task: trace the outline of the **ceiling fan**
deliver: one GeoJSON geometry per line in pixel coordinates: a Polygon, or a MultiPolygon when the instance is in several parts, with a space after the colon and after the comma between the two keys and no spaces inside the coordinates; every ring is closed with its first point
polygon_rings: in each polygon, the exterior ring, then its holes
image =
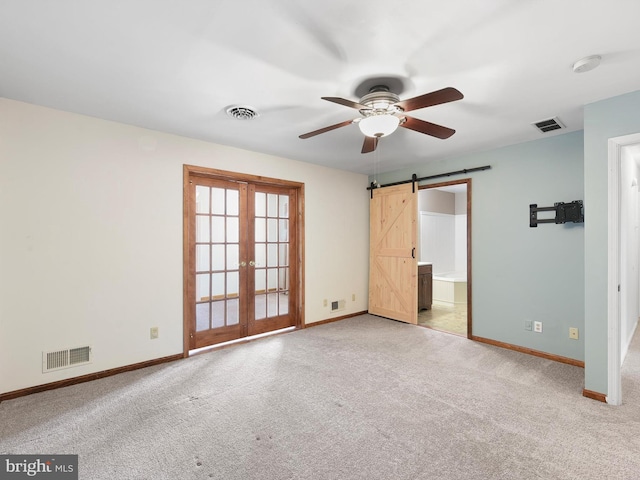
{"type": "Polygon", "coordinates": [[[359,102],[337,97],[321,97],[322,99],[359,110],[362,117],[346,121],[303,134],[298,138],[305,139],[357,122],[365,138],[361,153],[373,152],[377,147],[378,139],[394,132],[398,126],[442,139],[448,138],[454,134],[456,130],[405,115],[406,112],[462,99],[464,95],[455,88],[450,87],[401,101],[398,95],[390,91],[386,85],[376,85],[371,88],[368,93],[361,98],[359,102]]]}

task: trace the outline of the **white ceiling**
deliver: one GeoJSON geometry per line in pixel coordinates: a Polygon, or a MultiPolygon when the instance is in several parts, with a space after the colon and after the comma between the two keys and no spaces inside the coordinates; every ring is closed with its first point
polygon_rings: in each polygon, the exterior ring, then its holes
{"type": "Polygon", "coordinates": [[[560,133],[582,129],[583,104],[640,89],[640,0],[404,0],[357,0],[0,0],[0,96],[176,134],[361,173],[385,172],[430,161],[543,137],[530,123],[556,116],[568,127],[560,133]],[[356,89],[364,80],[392,76],[402,88],[401,100],[450,86],[463,92],[465,99],[411,112],[412,116],[458,130],[450,139],[442,140],[402,128],[380,141],[377,152],[361,155],[363,136],[354,124],[302,141],[297,135],[360,116],[356,110],[320,99],[324,96],[337,96],[357,101],[356,89]],[[588,73],[573,74],[571,66],[578,58],[595,54],[603,56],[600,67],[588,73]],[[224,112],[230,105],[248,105],[258,110],[258,117],[245,122],[231,118],[224,112]]]}

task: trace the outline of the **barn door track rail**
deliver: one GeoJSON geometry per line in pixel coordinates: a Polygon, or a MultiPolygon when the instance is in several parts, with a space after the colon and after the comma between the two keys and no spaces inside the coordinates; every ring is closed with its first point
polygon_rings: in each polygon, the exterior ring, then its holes
{"type": "Polygon", "coordinates": [[[417,182],[456,175],[466,174],[478,171],[488,170],[492,166],[486,165],[487,166],[477,167],[433,175],[418,178],[416,174],[413,174],[411,179],[380,185],[373,181],[366,189],[371,191],[371,198],[373,198],[373,190],[380,188],[399,185],[409,183],[413,183],[413,191],[415,192],[417,182]]]}

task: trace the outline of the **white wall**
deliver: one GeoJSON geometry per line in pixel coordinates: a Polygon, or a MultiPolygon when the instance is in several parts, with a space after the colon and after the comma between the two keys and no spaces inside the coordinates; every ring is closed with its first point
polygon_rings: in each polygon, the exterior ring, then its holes
{"type": "Polygon", "coordinates": [[[467,214],[455,214],[455,251],[454,255],[455,261],[455,266],[454,270],[457,272],[467,272],[467,214]]]}
{"type": "Polygon", "coordinates": [[[446,214],[455,214],[457,205],[456,202],[455,194],[451,192],[443,191],[436,189],[421,189],[418,193],[418,210],[423,211],[446,214]]]}
{"type": "Polygon", "coordinates": [[[434,274],[450,272],[467,272],[467,214],[454,215],[420,211],[419,216],[419,229],[420,261],[432,262],[434,274]]]}
{"type": "Polygon", "coordinates": [[[434,189],[422,189],[418,192],[420,240],[420,261],[432,262],[434,274],[456,271],[461,272],[467,272],[467,192],[454,193],[434,189]]]}
{"type": "Polygon", "coordinates": [[[458,215],[467,214],[467,189],[465,184],[464,192],[459,192],[455,193],[455,214],[458,215]]]}
{"type": "Polygon", "coordinates": [[[427,212],[420,212],[420,261],[432,263],[432,270],[435,275],[441,273],[450,272],[455,269],[455,215],[427,212]]]}
{"type": "Polygon", "coordinates": [[[367,310],[369,197],[367,176],[359,175],[50,109],[0,98],[0,319],[0,393],[180,353],[182,349],[182,263],[182,164],[190,164],[305,183],[306,298],[305,311],[307,324],[329,318],[330,307],[323,307],[323,299],[348,299],[343,314],[367,310]],[[41,352],[83,345],[93,345],[94,364],[45,374],[41,374],[41,352]],[[149,328],[158,325],[160,338],[149,341],[149,328]]]}

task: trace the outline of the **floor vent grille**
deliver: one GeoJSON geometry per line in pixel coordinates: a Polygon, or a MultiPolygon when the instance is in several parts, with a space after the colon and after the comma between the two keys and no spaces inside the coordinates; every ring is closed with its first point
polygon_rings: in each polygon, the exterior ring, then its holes
{"type": "Polygon", "coordinates": [[[533,123],[536,128],[543,133],[545,133],[556,130],[565,128],[565,126],[561,123],[557,117],[533,123]]]}
{"type": "Polygon", "coordinates": [[[85,346],[81,347],[73,348],[63,350],[48,352],[43,352],[42,359],[42,369],[43,373],[88,364],[92,362],[92,348],[89,346],[85,346]]]}

